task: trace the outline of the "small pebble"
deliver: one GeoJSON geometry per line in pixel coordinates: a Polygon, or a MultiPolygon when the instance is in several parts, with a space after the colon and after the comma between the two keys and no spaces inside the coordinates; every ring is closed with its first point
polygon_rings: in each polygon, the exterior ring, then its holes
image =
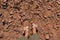
{"type": "Polygon", "coordinates": [[[60,0],[56,2],[58,3],[59,4],[60,4],[60,0]]]}

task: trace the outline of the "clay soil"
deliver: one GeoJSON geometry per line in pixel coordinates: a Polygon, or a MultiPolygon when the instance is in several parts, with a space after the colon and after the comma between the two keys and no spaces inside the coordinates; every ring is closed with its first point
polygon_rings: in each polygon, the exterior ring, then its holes
{"type": "Polygon", "coordinates": [[[60,0],[0,0],[0,40],[18,40],[18,38],[21,38],[19,37],[24,36],[23,31],[23,29],[25,26],[29,26],[30,30],[29,28],[30,31],[29,32],[31,37],[32,33],[32,29],[31,26],[32,28],[32,23],[34,23],[38,24],[37,32],[39,36],[40,34],[40,40],[60,40],[60,0]]]}

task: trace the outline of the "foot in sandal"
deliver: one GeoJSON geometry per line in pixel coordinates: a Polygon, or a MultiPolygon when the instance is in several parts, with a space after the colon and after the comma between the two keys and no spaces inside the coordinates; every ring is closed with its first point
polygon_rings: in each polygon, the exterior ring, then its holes
{"type": "Polygon", "coordinates": [[[33,23],[32,26],[33,24],[32,29],[33,27],[33,34],[36,34],[36,29],[38,26],[38,25],[33,23]]]}
{"type": "Polygon", "coordinates": [[[36,29],[38,26],[38,25],[33,23],[32,25],[34,26],[32,26],[33,30],[33,34],[34,35],[30,36],[29,40],[40,40],[40,38],[36,31],[36,29]]]}
{"type": "Polygon", "coordinates": [[[25,33],[25,37],[28,37],[29,33],[29,30],[27,29],[29,29],[27,25],[25,28],[24,26],[25,33]]]}

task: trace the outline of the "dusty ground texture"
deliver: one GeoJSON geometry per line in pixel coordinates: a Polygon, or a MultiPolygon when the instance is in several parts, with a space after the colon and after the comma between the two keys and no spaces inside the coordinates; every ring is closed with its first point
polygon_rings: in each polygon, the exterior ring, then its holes
{"type": "MultiPolygon", "coordinates": [[[[38,29],[37,29],[40,36],[40,40],[60,40],[60,0],[0,0],[0,40],[16,40],[16,39],[21,37],[22,36],[23,36],[22,32],[23,34],[23,27],[28,26],[29,26],[31,30],[32,24],[33,23],[39,24],[38,25],[38,29]]],[[[32,34],[30,29],[30,33],[29,31],[30,35],[32,34]]]]}

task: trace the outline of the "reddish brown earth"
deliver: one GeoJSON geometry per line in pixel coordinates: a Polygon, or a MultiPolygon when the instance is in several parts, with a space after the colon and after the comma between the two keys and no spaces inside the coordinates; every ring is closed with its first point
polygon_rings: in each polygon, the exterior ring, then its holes
{"type": "MultiPolygon", "coordinates": [[[[22,32],[23,34],[23,27],[28,26],[30,27],[31,30],[32,24],[33,23],[39,24],[38,25],[38,29],[37,29],[40,36],[40,40],[60,40],[60,0],[0,0],[0,40],[16,40],[22,36],[23,36],[22,32]]],[[[32,31],[30,30],[29,34],[30,32],[30,36],[32,31]]]]}

